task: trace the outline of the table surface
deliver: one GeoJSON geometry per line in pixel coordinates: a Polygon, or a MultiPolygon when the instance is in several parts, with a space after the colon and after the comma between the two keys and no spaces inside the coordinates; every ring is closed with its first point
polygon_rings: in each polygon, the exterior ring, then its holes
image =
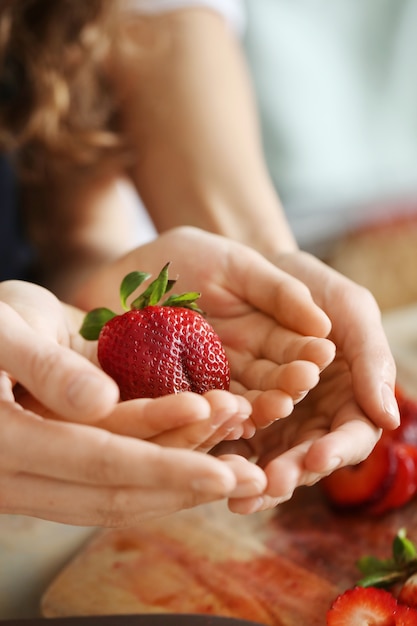
{"type": "MultiPolygon", "coordinates": [[[[39,605],[42,594],[57,574],[78,550],[92,537],[95,529],[69,526],[21,516],[3,515],[0,519],[0,619],[30,618],[39,616],[39,605]]],[[[397,362],[399,379],[409,393],[417,395],[417,304],[409,307],[388,313],[384,317],[384,323],[390,344],[397,362]]]]}

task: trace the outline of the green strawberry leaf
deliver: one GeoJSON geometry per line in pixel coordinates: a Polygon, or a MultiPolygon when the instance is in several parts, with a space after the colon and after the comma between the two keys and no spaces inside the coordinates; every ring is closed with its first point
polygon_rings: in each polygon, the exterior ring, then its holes
{"type": "Polygon", "coordinates": [[[147,306],[151,306],[156,305],[167,291],[168,288],[172,288],[174,282],[168,280],[168,270],[170,263],[168,262],[162,269],[157,278],[149,284],[146,290],[131,303],[131,309],[141,309],[147,306]]]}
{"type": "Polygon", "coordinates": [[[168,279],[168,280],[165,292],[166,293],[171,290],[176,283],[178,281],[175,279],[168,279]]]}
{"type": "Polygon", "coordinates": [[[162,306],[175,306],[188,308],[200,313],[203,314],[203,312],[196,303],[196,300],[202,295],[198,292],[187,292],[189,293],[178,294],[171,294],[162,304],[162,306]]]}
{"type": "Polygon", "coordinates": [[[371,576],[376,574],[379,572],[383,573],[391,571],[395,568],[395,561],[392,559],[379,559],[375,557],[371,556],[365,556],[360,558],[357,562],[357,566],[362,573],[366,576],[371,576]]]}
{"type": "Polygon", "coordinates": [[[120,286],[120,299],[122,306],[125,311],[130,310],[127,304],[127,300],[132,293],[146,280],[152,275],[144,272],[137,271],[133,271],[126,275],[123,280],[120,286]]]}
{"type": "Polygon", "coordinates": [[[87,313],[84,319],[81,327],[79,331],[83,338],[89,340],[97,340],[104,324],[117,315],[108,308],[95,308],[88,313],[87,313]]]}
{"type": "MultiPolygon", "coordinates": [[[[134,309],[142,309],[147,306],[157,305],[165,294],[172,289],[176,282],[176,280],[168,278],[168,270],[171,262],[167,262],[160,272],[157,278],[150,283],[143,293],[134,299],[128,307],[127,301],[130,295],[145,281],[152,276],[150,274],[139,271],[133,271],[126,275],[122,281],[119,292],[121,304],[125,312],[134,309]]],[[[97,340],[101,330],[105,323],[118,314],[106,308],[98,308],[87,313],[79,332],[86,339],[93,340],[97,340]]],[[[204,313],[195,302],[202,295],[198,292],[189,292],[180,295],[172,294],[163,302],[161,306],[181,306],[195,311],[203,315],[204,313]]]]}
{"type": "Polygon", "coordinates": [[[394,538],[392,544],[392,558],[381,559],[371,556],[364,556],[357,561],[357,567],[364,576],[356,583],[360,586],[368,586],[389,587],[398,582],[405,580],[411,575],[417,571],[417,551],[415,545],[406,536],[405,529],[400,529],[394,538]]]}
{"type": "Polygon", "coordinates": [[[411,561],[416,560],[417,556],[417,551],[415,546],[406,536],[406,532],[404,528],[401,528],[398,532],[393,541],[393,557],[396,563],[401,564],[405,564],[411,561]]]}
{"type": "Polygon", "coordinates": [[[404,573],[400,571],[392,571],[384,574],[382,573],[378,573],[364,577],[357,582],[357,586],[368,587],[377,587],[388,588],[396,583],[401,581],[404,577],[404,573]]]}

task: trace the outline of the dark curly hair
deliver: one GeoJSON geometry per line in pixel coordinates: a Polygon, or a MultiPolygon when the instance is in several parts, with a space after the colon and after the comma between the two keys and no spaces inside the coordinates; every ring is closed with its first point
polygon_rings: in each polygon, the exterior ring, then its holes
{"type": "Polygon", "coordinates": [[[113,48],[118,45],[117,15],[120,8],[117,0],[0,0],[0,149],[18,155],[17,161],[23,174],[41,177],[52,168],[57,170],[75,166],[82,170],[100,161],[118,156],[123,148],[121,139],[117,131],[117,108],[106,69],[106,65],[113,48]]]}

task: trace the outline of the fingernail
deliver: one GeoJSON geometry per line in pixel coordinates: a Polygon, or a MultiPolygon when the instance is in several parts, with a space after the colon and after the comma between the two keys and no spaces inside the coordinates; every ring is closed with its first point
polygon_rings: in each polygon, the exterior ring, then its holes
{"type": "Polygon", "coordinates": [[[253,513],[261,511],[264,507],[265,502],[265,498],[262,496],[260,496],[253,500],[250,507],[249,513],[253,513]]]}
{"type": "Polygon", "coordinates": [[[329,460],[326,469],[327,471],[331,472],[337,469],[341,466],[342,462],[342,459],[338,457],[334,457],[330,459],[329,460]]]}
{"type": "Polygon", "coordinates": [[[294,402],[295,404],[298,403],[306,397],[309,392],[308,390],[303,390],[305,391],[300,391],[294,398],[294,402]]]}
{"type": "Polygon", "coordinates": [[[398,426],[400,423],[400,415],[398,405],[394,393],[386,382],[382,387],[382,399],[383,407],[386,413],[389,414],[398,426]]]}

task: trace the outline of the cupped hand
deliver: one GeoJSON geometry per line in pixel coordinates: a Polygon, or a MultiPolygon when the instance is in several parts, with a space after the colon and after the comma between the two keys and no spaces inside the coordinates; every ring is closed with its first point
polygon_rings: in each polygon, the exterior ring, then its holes
{"type": "Polygon", "coordinates": [[[381,435],[381,431],[363,412],[357,403],[353,392],[351,375],[343,358],[337,358],[322,374],[319,385],[313,390],[295,408],[291,416],[276,422],[264,430],[259,430],[252,440],[220,443],[212,452],[221,459],[225,455],[238,454],[256,461],[265,472],[268,482],[264,494],[251,498],[231,498],[229,505],[232,511],[240,513],[250,513],[256,510],[271,508],[291,498],[297,487],[314,484],[339,467],[358,463],[369,455],[381,435]]]}
{"type": "Polygon", "coordinates": [[[169,444],[203,449],[217,441],[217,430],[221,437],[243,432],[250,410],[247,402],[226,392],[220,392],[205,398],[191,394],[145,402],[139,407],[130,406],[147,435],[148,442],[100,428],[106,420],[115,422],[119,406],[117,385],[86,358],[93,349],[78,334],[81,312],[64,306],[49,292],[35,285],[11,281],[0,284],[0,343],[2,347],[0,362],[0,512],[28,515],[71,524],[112,526],[133,525],[144,517],[164,514],[205,502],[240,494],[244,497],[263,491],[266,482],[264,472],[249,463],[236,466],[193,450],[175,449],[169,444]],[[32,409],[41,406],[51,414],[59,414],[61,419],[50,419],[40,411],[31,410],[28,399],[33,401],[32,409]],[[156,444],[163,441],[167,448],[156,444]]]}
{"type": "Polygon", "coordinates": [[[140,269],[156,276],[167,261],[171,261],[172,277],[179,276],[175,290],[179,292],[194,290],[202,292],[200,304],[222,341],[231,365],[231,391],[247,396],[253,407],[252,418],[256,425],[264,427],[276,419],[289,415],[298,401],[318,383],[320,373],[334,358],[334,344],[325,337],[330,331],[330,320],[314,302],[307,287],[286,273],[278,269],[255,251],[234,241],[190,227],[181,227],[165,233],[152,242],[133,251],[115,263],[98,272],[78,293],[76,303],[85,310],[104,305],[114,309],[119,308],[117,286],[127,272],[140,269]]]}
{"type": "Polygon", "coordinates": [[[351,376],[351,383],[354,399],[362,414],[371,420],[378,427],[390,429],[396,428],[399,423],[399,413],[395,395],[396,366],[382,325],[381,314],[374,297],[368,290],[353,282],[307,253],[298,252],[278,256],[276,261],[279,266],[305,283],[309,288],[316,302],[328,315],[332,324],[331,338],[335,343],[339,359],[343,360],[351,376]]]}

